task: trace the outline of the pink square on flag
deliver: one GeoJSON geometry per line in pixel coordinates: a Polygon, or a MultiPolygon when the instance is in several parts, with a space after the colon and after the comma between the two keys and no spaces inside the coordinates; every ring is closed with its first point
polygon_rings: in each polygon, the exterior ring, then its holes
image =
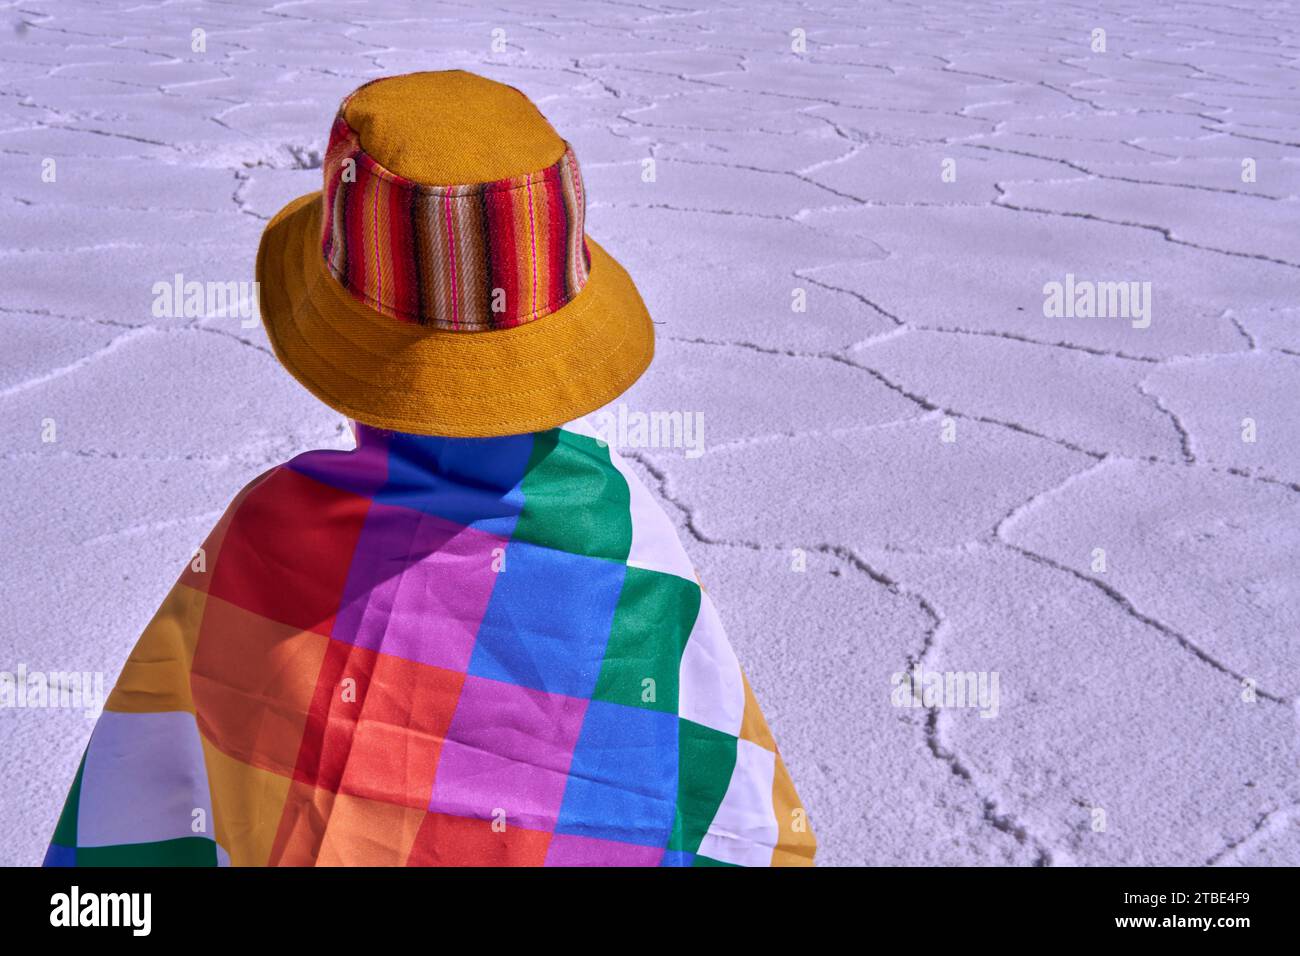
{"type": "Polygon", "coordinates": [[[664,854],[664,848],[637,845],[576,835],[556,833],[552,837],[545,862],[546,867],[575,867],[584,866],[607,867],[645,867],[658,866],[664,854]]]}
{"type": "Polygon", "coordinates": [[[470,660],[476,636],[496,580],[507,539],[416,510],[372,502],[353,557],[343,598],[331,636],[336,640],[419,663],[464,673],[470,660]]]}
{"type": "Polygon", "coordinates": [[[553,831],[566,787],[573,754],[589,701],[482,678],[467,676],[441,752],[429,808],[432,812],[483,819],[503,817],[505,825],[544,831],[553,831]]]}

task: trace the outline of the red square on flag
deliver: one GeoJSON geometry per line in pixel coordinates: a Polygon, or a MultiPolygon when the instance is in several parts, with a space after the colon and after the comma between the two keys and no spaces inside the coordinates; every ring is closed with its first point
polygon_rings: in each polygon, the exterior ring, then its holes
{"type": "Polygon", "coordinates": [[[248,611],[295,628],[328,635],[331,631],[370,500],[329,486],[282,467],[275,470],[246,497],[234,515],[222,541],[213,576],[210,593],[248,611]]]}

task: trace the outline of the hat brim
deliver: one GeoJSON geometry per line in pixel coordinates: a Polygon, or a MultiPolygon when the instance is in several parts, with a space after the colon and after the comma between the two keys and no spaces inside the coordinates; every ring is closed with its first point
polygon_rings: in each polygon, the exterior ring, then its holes
{"type": "Polygon", "coordinates": [[[452,437],[488,437],[545,430],[580,417],[612,401],[640,376],[653,358],[653,323],[628,273],[594,241],[587,239],[592,259],[588,282],[573,300],[552,314],[512,328],[473,332],[438,329],[399,320],[373,310],[349,294],[327,270],[320,248],[322,196],[318,191],[290,202],[269,222],[261,238],[256,265],[262,320],[277,358],[306,389],[330,407],[365,424],[389,430],[452,437]]]}

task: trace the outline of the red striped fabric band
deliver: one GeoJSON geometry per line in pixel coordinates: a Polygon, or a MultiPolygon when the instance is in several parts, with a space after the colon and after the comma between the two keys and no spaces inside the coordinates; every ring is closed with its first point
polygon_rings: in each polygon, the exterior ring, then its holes
{"type": "Polygon", "coordinates": [[[350,293],[374,310],[398,319],[458,331],[478,331],[516,326],[548,315],[575,298],[588,280],[590,262],[584,231],[585,193],[572,147],[551,167],[519,177],[470,185],[430,186],[414,182],[383,167],[362,149],[357,135],[340,113],[334,122],[324,162],[322,246],[328,270],[350,293]]]}

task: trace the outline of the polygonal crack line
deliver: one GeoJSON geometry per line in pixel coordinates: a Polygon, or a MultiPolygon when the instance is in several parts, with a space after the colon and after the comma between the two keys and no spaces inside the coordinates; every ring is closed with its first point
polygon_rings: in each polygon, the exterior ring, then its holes
{"type": "MultiPolygon", "coordinates": [[[[1032,510],[1047,498],[1058,494],[1065,488],[1101,468],[1136,460],[1121,456],[1107,456],[1086,469],[1073,473],[1055,485],[1033,495],[1010,510],[996,522],[990,535],[981,539],[980,543],[1006,548],[1034,562],[1068,574],[1098,589],[1129,616],[1171,638],[1200,661],[1241,684],[1248,678],[1221,662],[1173,627],[1139,610],[1134,602],[1113,586],[1042,554],[1013,543],[1004,537],[1003,530],[1009,523],[1032,510]]],[[[1256,694],[1273,703],[1290,706],[1290,701],[1283,696],[1266,691],[1256,684],[1256,694]]],[[[1218,472],[1224,471],[1197,463],[1162,461],[1157,463],[1174,466],[1201,467],[1218,472]]],[[[1253,476],[1235,475],[1250,480],[1253,476]]]]}
{"type": "MultiPolygon", "coordinates": [[[[1273,195],[1251,191],[1189,183],[1141,179],[1109,173],[1098,173],[1084,165],[1073,161],[1023,150],[980,143],[960,143],[955,145],[1030,158],[1062,165],[1095,180],[1107,180],[1147,186],[1184,189],[1246,196],[1250,198],[1274,201],[1287,201],[1292,197],[1285,195],[1273,195]]],[[[1041,183],[1045,180],[1014,180],[1020,182],[1041,183]]],[[[1131,164],[1139,167],[1159,164],[1143,164],[1131,164]]]]}
{"type": "Polygon", "coordinates": [[[813,179],[809,176],[797,170],[766,168],[743,163],[720,161],[709,161],[679,157],[675,157],[664,161],[686,165],[703,166],[757,173],[768,175],[789,177],[832,195],[839,199],[845,199],[856,206],[865,202],[862,198],[842,191],[813,179]]]}
{"type": "MultiPolygon", "coordinates": [[[[1128,616],[1170,638],[1180,647],[1201,662],[1221,674],[1234,680],[1238,686],[1245,684],[1248,678],[1228,665],[1220,661],[1188,637],[1169,625],[1142,611],[1124,594],[1116,588],[1098,579],[1044,555],[1006,540],[999,535],[997,540],[1000,545],[1038,564],[1066,574],[1097,589],[1128,616]]],[[[1264,689],[1256,683],[1254,687],[1257,697],[1275,704],[1290,707],[1291,703],[1287,698],[1264,689]]]]}
{"type": "Polygon", "coordinates": [[[1190,431],[1186,428],[1179,417],[1166,403],[1160,395],[1148,389],[1146,380],[1138,381],[1135,386],[1138,392],[1150,401],[1169,421],[1177,433],[1184,462],[1188,464],[1195,464],[1197,460],[1190,431]]]}
{"type": "Polygon", "coordinates": [[[63,377],[77,371],[115,352],[122,347],[138,339],[154,335],[174,335],[190,332],[206,333],[229,338],[242,345],[274,359],[273,352],[267,347],[228,330],[198,324],[194,322],[182,326],[166,327],[151,325],[127,326],[125,331],[106,342],[98,348],[66,364],[50,369],[8,386],[0,390],[0,399],[4,399],[63,377]]]}
{"type": "Polygon", "coordinates": [[[1021,213],[1047,215],[1097,222],[1128,228],[1134,228],[1158,233],[1166,242],[1217,254],[1266,262],[1300,270],[1300,264],[1268,255],[1202,245],[1174,236],[1172,228],[1151,224],[1112,219],[1090,213],[1056,210],[1015,204],[1006,199],[1007,194],[1001,183],[995,183],[994,187],[998,194],[992,204],[994,207],[1021,213]]]}
{"type": "Polygon", "coordinates": [[[217,327],[197,324],[190,324],[174,330],[179,332],[190,331],[211,334],[229,338],[242,345],[269,357],[278,363],[273,351],[268,346],[242,336],[230,330],[217,327]]]}
{"type": "Polygon", "coordinates": [[[961,411],[934,401],[919,393],[911,392],[876,369],[862,364],[842,354],[833,352],[811,352],[762,346],[754,343],[717,341],[698,337],[694,338],[674,337],[669,340],[685,343],[744,348],[766,354],[837,362],[869,374],[884,386],[919,406],[924,411],[1008,429],[1024,435],[1048,442],[1099,461],[1111,456],[1111,452],[1086,448],[1067,439],[1049,435],[1012,421],[961,411]]]}
{"type": "MultiPolygon", "coordinates": [[[[854,289],[835,285],[810,275],[803,269],[796,269],[791,273],[794,277],[825,289],[847,295],[861,302],[896,325],[896,330],[855,343],[848,349],[854,352],[861,351],[901,330],[922,331],[953,335],[964,335],[1000,338],[1045,348],[1054,348],[1127,361],[1161,365],[1166,359],[1154,356],[1128,353],[1122,350],[1110,349],[1059,340],[1053,342],[1010,331],[993,329],[975,329],[949,325],[938,325],[902,318],[854,289]]],[[[733,342],[697,339],[700,344],[731,344],[751,347],[762,351],[763,347],[744,342],[733,342]]],[[[1254,349],[1254,339],[1234,317],[1234,323],[1254,349]]],[[[1175,356],[1179,358],[1215,357],[1223,353],[1202,353],[1198,355],[1175,356]]],[[[801,354],[807,357],[827,357],[820,353],[802,353],[786,352],[782,354],[801,354]]],[[[861,258],[847,261],[873,263],[881,260],[861,258]]],[[[768,349],[774,353],[781,350],[768,349]]],[[[820,266],[804,268],[826,268],[820,266]]]]}
{"type": "Polygon", "coordinates": [[[838,360],[866,372],[883,385],[927,410],[938,411],[949,417],[968,420],[1003,428],[1059,446],[1073,452],[1085,455],[1097,461],[1105,459],[1110,453],[1084,447],[1067,439],[1051,436],[1013,421],[961,411],[934,401],[919,393],[912,392],[899,385],[877,370],[839,355],[838,360]]]}
{"type": "Polygon", "coordinates": [[[789,432],[744,438],[710,446],[710,452],[728,452],[742,449],[758,444],[806,438],[831,440],[856,456],[857,450],[845,444],[842,439],[850,437],[861,437],[871,433],[895,429],[938,419],[940,412],[924,412],[917,414],[861,425],[844,425],[821,429],[793,430],[789,432]]]}
{"type": "Polygon", "coordinates": [[[1258,341],[1241,319],[1240,320],[1232,309],[1225,309],[1221,315],[1221,318],[1227,318],[1234,326],[1241,335],[1246,339],[1249,351],[1254,352],[1259,350],[1258,341]]]}
{"type": "MultiPolygon", "coordinates": [[[[878,314],[890,320],[897,326],[902,327],[908,325],[904,320],[888,311],[856,290],[838,286],[816,278],[796,268],[792,273],[796,278],[827,290],[845,294],[859,301],[870,308],[878,314]]],[[[853,261],[876,261],[876,260],[859,260],[853,261]]]]}
{"type": "Polygon", "coordinates": [[[156,334],[161,331],[153,326],[135,326],[114,337],[96,349],[68,363],[42,372],[15,383],[0,390],[0,400],[9,398],[33,388],[41,387],[49,382],[73,373],[139,338],[156,334]]]}
{"type": "MultiPolygon", "coordinates": [[[[954,335],[963,335],[1000,338],[1034,346],[1080,352],[1090,355],[1118,360],[1151,364],[1159,364],[1164,360],[1151,356],[1127,353],[1121,350],[1108,349],[1060,340],[1053,342],[1010,331],[993,329],[973,329],[957,326],[932,325],[922,321],[905,320],[902,324],[904,328],[915,331],[954,335]]],[[[856,352],[870,347],[875,341],[869,339],[850,347],[856,352]]]]}
{"type": "MultiPolygon", "coordinates": [[[[873,375],[880,383],[920,406],[926,414],[876,424],[865,428],[893,427],[902,424],[919,422],[941,414],[1005,428],[1033,438],[1050,442],[1093,459],[1095,463],[1126,461],[1140,461],[1156,464],[1185,465],[1279,486],[1291,491],[1300,492],[1300,484],[1280,477],[1250,473],[1231,466],[1220,466],[1196,459],[1191,451],[1190,434],[1173,413],[1162,407],[1179,434],[1183,453],[1181,460],[1168,459],[1158,455],[1148,455],[1138,459],[1108,451],[1103,452],[1082,447],[1068,440],[1044,434],[1015,422],[960,411],[940,405],[922,395],[908,391],[879,372],[838,353],[811,352],[762,346],[755,343],[711,340],[700,337],[665,337],[672,341],[721,347],[743,348],[766,354],[839,362],[873,375]]],[[[774,438],[818,434],[838,441],[835,428],[819,431],[782,433],[766,437],[774,438]]],[[[746,445],[749,441],[730,443],[719,448],[725,450],[746,445]]],[[[850,428],[854,433],[863,429],[850,428]]]]}
{"type": "Polygon", "coordinates": [[[174,144],[110,130],[104,130],[82,126],[65,125],[67,126],[52,127],[57,129],[90,134],[169,149],[177,152],[181,151],[180,147],[174,144]]]}
{"type": "Polygon", "coordinates": [[[792,221],[790,216],[785,214],[768,214],[721,208],[710,208],[681,206],[663,202],[593,202],[588,204],[588,210],[597,209],[610,209],[615,210],[630,209],[641,209],[660,210],[712,216],[731,216],[777,222],[792,221]]]}
{"type": "Polygon", "coordinates": [[[1300,804],[1289,804],[1260,815],[1249,833],[1237,840],[1228,842],[1221,850],[1207,858],[1203,866],[1216,866],[1238,857],[1242,851],[1284,831],[1286,827],[1300,822],[1300,804]]]}
{"type": "MultiPolygon", "coordinates": [[[[953,776],[969,785],[980,805],[981,821],[999,832],[1014,838],[1017,843],[1031,847],[1035,853],[1034,866],[1050,866],[1060,852],[1047,841],[1036,835],[1011,812],[1002,809],[1001,782],[980,780],[976,772],[961,757],[955,745],[945,739],[942,731],[943,715],[938,704],[926,707],[925,743],[932,757],[946,765],[953,776]]],[[[923,665],[950,626],[948,620],[931,600],[918,590],[905,586],[897,579],[875,568],[852,548],[834,547],[832,552],[875,582],[897,596],[917,605],[932,624],[926,631],[921,648],[915,654],[909,654],[905,662],[906,672],[923,665]]]]}

